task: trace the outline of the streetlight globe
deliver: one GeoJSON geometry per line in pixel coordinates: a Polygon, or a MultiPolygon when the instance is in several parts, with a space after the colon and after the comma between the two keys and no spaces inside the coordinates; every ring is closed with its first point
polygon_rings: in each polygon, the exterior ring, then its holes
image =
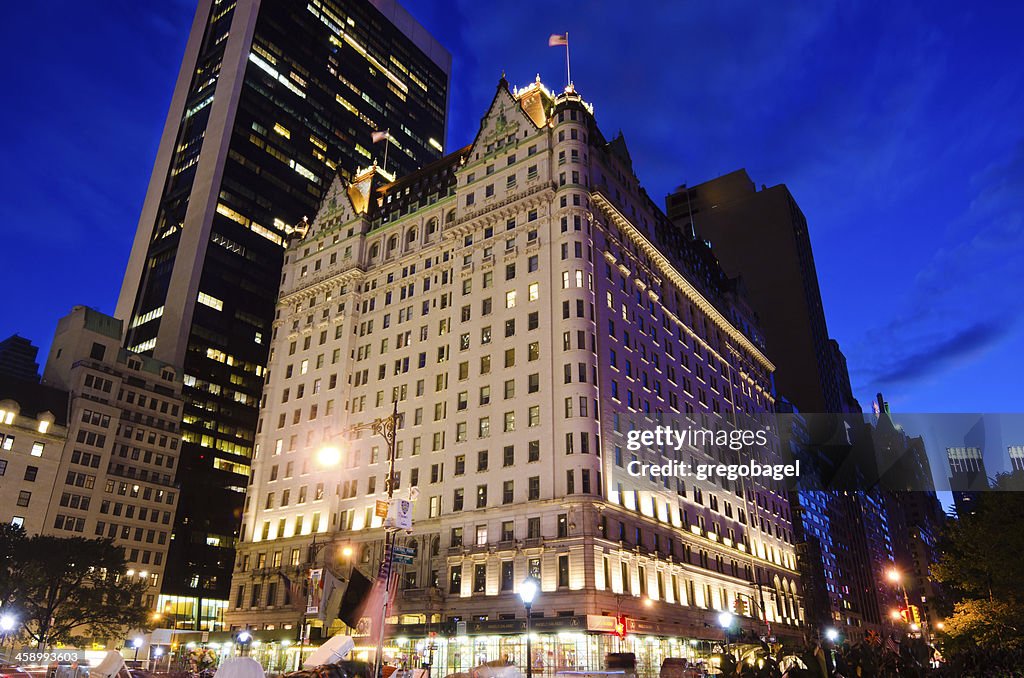
{"type": "Polygon", "coordinates": [[[920,626],[916,623],[912,623],[910,626],[910,629],[915,632],[920,630],[920,626]]]}
{"type": "Polygon", "coordinates": [[[941,622],[941,621],[936,623],[936,627],[939,631],[944,630],[945,626],[944,622],[941,622]]]}
{"type": "Polygon", "coordinates": [[[724,611],[719,614],[718,619],[719,625],[724,629],[730,628],[733,622],[734,616],[733,614],[727,611],[724,611]]]}
{"type": "Polygon", "coordinates": [[[144,642],[142,638],[141,637],[137,637],[132,640],[132,648],[137,649],[141,648],[144,642]]]}
{"type": "Polygon", "coordinates": [[[8,633],[14,629],[17,623],[15,617],[9,614],[0,616],[0,630],[4,633],[8,633]]]}
{"type": "Polygon", "coordinates": [[[317,451],[317,460],[320,465],[326,467],[331,467],[339,465],[341,462],[342,456],[341,451],[338,447],[332,446],[326,446],[317,451]]]}
{"type": "Polygon", "coordinates": [[[154,656],[158,657],[162,656],[163,652],[163,648],[158,647],[153,650],[153,652],[154,656]]]}
{"type": "Polygon", "coordinates": [[[249,642],[252,638],[251,634],[246,631],[241,631],[238,635],[236,639],[238,643],[242,643],[243,644],[249,642]]]}
{"type": "Polygon", "coordinates": [[[342,550],[342,556],[345,558],[349,558],[353,555],[353,550],[351,546],[345,546],[342,550]]]}
{"type": "Polygon", "coordinates": [[[520,586],[519,594],[521,599],[525,605],[531,605],[537,595],[539,588],[536,579],[532,577],[528,577],[520,586]]]}
{"type": "Polygon", "coordinates": [[[890,568],[887,572],[887,577],[890,581],[894,583],[898,583],[901,579],[901,575],[899,571],[894,568],[890,568]]]}
{"type": "Polygon", "coordinates": [[[825,631],[825,635],[826,639],[833,643],[837,641],[839,637],[839,633],[837,629],[833,628],[827,628],[825,631]]]}

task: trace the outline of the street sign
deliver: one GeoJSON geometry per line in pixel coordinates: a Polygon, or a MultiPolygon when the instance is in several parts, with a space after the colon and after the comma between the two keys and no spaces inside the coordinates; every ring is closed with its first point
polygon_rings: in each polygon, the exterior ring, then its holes
{"type": "Polygon", "coordinates": [[[399,564],[413,565],[415,559],[411,556],[399,554],[393,554],[393,559],[394,563],[399,564]]]}
{"type": "Polygon", "coordinates": [[[416,549],[412,547],[404,547],[395,545],[397,546],[393,546],[393,551],[395,555],[416,556],[416,549]]]}
{"type": "Polygon", "coordinates": [[[386,518],[388,510],[388,502],[383,500],[377,500],[375,504],[375,516],[383,518],[386,518]]]}

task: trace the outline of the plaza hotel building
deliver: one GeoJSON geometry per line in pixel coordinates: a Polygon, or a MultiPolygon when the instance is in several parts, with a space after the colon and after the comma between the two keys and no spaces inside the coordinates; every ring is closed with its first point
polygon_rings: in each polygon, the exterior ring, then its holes
{"type": "MultiPolygon", "coordinates": [[[[405,498],[417,487],[413,531],[399,533],[396,544],[416,550],[412,565],[398,565],[398,590],[388,618],[386,656],[450,673],[506,656],[524,667],[525,612],[516,590],[528,575],[541,581],[532,614],[535,670],[600,669],[607,651],[634,651],[644,672],[657,670],[664,656],[698,656],[724,640],[719,611],[738,612],[733,635],[797,638],[802,614],[788,504],[777,483],[632,477],[624,470],[632,459],[705,463],[778,458],[771,363],[736,281],[725,276],[704,241],[670,223],[637,182],[623,137],[607,140],[598,129],[591,106],[571,87],[555,95],[538,81],[515,90],[502,78],[473,144],[397,179],[375,166],[332,184],[313,223],[297,230],[286,251],[253,463],[225,622],[230,630],[250,629],[259,645],[252,651],[274,669],[295,666],[298,638],[312,642],[347,630],[326,601],[310,616],[293,583],[319,568],[342,581],[354,567],[373,579],[383,553],[383,531],[374,503],[386,497],[388,445],[381,437],[354,428],[391,414],[395,401],[402,420],[396,443],[395,496],[405,498]],[[764,449],[626,449],[627,432],[663,424],[714,429],[770,429],[764,449]],[[325,445],[341,450],[341,463],[326,468],[317,461],[325,445]]],[[[372,656],[377,629],[356,628],[357,658],[372,656]]]]}

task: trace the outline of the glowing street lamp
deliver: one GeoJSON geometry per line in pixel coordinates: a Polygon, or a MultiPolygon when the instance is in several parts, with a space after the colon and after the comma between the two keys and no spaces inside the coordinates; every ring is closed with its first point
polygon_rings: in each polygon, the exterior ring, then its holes
{"type": "Polygon", "coordinates": [[[131,644],[135,651],[134,656],[134,661],[138,662],[138,656],[139,650],[142,646],[144,641],[141,637],[137,637],[133,639],[131,644]]]}
{"type": "Polygon", "coordinates": [[[326,467],[333,467],[339,465],[342,459],[342,454],[340,449],[335,446],[326,446],[317,451],[317,460],[320,465],[326,467]]]}
{"type": "Polygon", "coordinates": [[[721,612],[718,616],[718,623],[723,628],[726,650],[729,651],[730,639],[729,632],[734,620],[734,615],[730,612],[726,610],[721,612]]]}
{"type": "Polygon", "coordinates": [[[249,648],[253,641],[253,635],[246,630],[242,630],[236,635],[235,640],[239,647],[241,656],[246,656],[249,648]]]}
{"type": "Polygon", "coordinates": [[[829,642],[834,643],[839,639],[839,633],[837,629],[830,627],[825,630],[825,637],[829,642]]]}
{"type": "Polygon", "coordinates": [[[533,602],[539,591],[539,585],[537,580],[533,577],[529,577],[522,582],[519,588],[519,595],[524,605],[526,613],[526,646],[527,678],[532,678],[532,662],[531,627],[531,610],[533,602]]]}
{"type": "Polygon", "coordinates": [[[5,614],[0,617],[0,632],[7,634],[14,630],[17,624],[17,620],[13,615],[5,614]]]}

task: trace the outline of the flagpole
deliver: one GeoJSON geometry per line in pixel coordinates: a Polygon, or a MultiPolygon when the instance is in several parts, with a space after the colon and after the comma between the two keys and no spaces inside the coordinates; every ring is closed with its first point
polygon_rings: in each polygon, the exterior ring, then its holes
{"type": "Polygon", "coordinates": [[[571,88],[572,86],[570,67],[569,48],[569,35],[568,30],[565,35],[566,37],[566,56],[567,78],[567,89],[571,88]]]}
{"type": "Polygon", "coordinates": [[[386,139],[386,143],[382,169],[383,169],[386,174],[386,168],[387,156],[390,143],[390,134],[389,129],[385,131],[386,139]]]}

